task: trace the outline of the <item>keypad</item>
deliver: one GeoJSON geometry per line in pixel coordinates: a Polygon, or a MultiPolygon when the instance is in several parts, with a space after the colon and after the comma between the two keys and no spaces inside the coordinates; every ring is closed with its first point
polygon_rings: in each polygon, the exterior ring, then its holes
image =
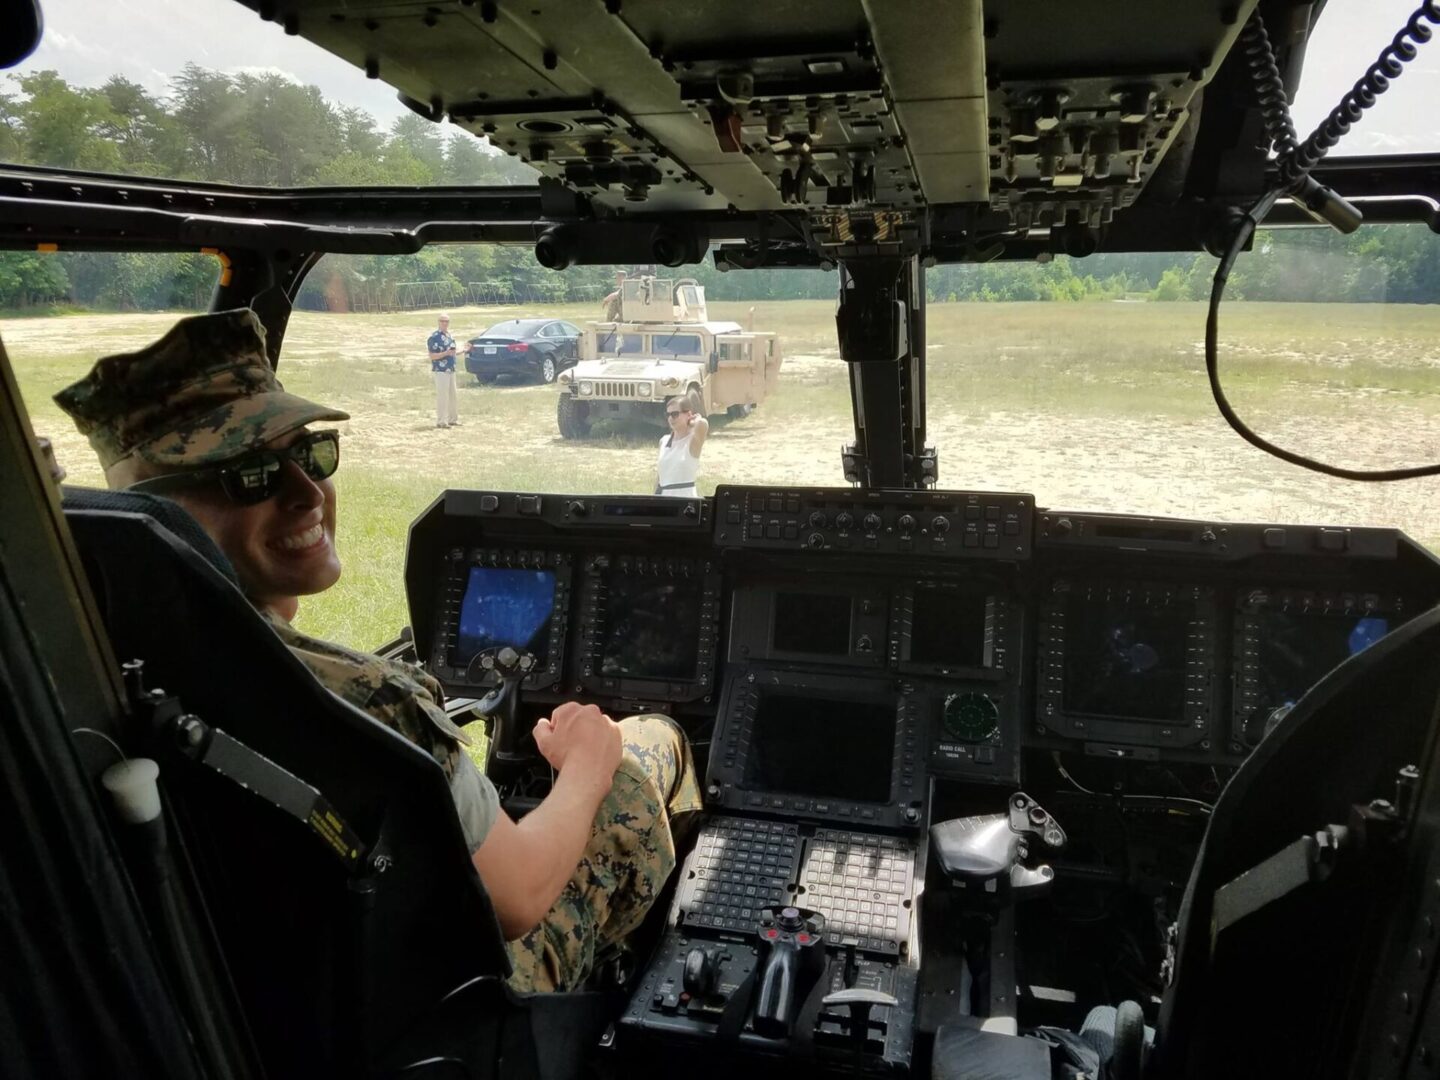
{"type": "Polygon", "coordinates": [[[914,883],[915,846],[903,838],[836,829],[817,829],[812,836],[802,836],[796,824],[718,817],[705,826],[688,861],[679,899],[685,925],[748,933],[755,932],[762,909],[793,905],[817,911],[825,916],[828,942],[895,955],[908,936],[914,883]]]}
{"type": "Polygon", "coordinates": [[[690,871],[680,903],[686,912],[685,924],[745,932],[755,931],[762,909],[786,906],[790,901],[790,887],[794,882],[800,842],[796,825],[787,823],[724,818],[709,823],[698,838],[695,851],[687,865],[690,871]]]}
{"type": "Polygon", "coordinates": [[[893,951],[908,934],[910,903],[913,894],[914,848],[908,841],[894,837],[822,828],[808,841],[799,883],[802,888],[800,903],[827,916],[827,935],[834,944],[853,944],[866,949],[893,951]]]}

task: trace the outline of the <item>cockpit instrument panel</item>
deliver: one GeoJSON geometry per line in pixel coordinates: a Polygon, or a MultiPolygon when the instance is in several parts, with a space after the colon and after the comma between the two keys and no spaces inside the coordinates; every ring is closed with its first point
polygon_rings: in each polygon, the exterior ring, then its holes
{"type": "Polygon", "coordinates": [[[1041,606],[1038,657],[1036,724],[1061,736],[1087,741],[1183,747],[1209,739],[1213,711],[1217,641],[1217,614],[1213,589],[1195,585],[1056,579],[1041,606]]]}
{"type": "Polygon", "coordinates": [[[760,659],[852,667],[878,668],[885,666],[888,598],[882,584],[832,580],[809,582],[782,578],[768,581],[751,581],[734,589],[732,598],[730,662],[743,662],[760,659]]]}
{"type": "Polygon", "coordinates": [[[716,490],[715,541],[720,548],[922,556],[927,558],[1021,560],[1030,557],[1034,497],[1022,494],[902,490],[826,489],[804,490],[722,486],[716,490]]]}
{"type": "Polygon", "coordinates": [[[585,556],[579,593],[580,685],[591,692],[650,701],[676,701],[708,696],[714,689],[720,608],[720,574],[713,560],[659,555],[605,553],[585,556]]]}
{"type": "Polygon", "coordinates": [[[743,665],[733,668],[728,677],[707,776],[707,790],[713,802],[725,808],[883,827],[913,826],[922,821],[925,787],[921,734],[926,718],[909,706],[903,693],[887,681],[743,665]]]}
{"type": "Polygon", "coordinates": [[[1119,759],[1234,764],[1325,674],[1440,598],[1440,562],[1394,530],[1214,522],[1040,510],[1026,494],[722,487],[713,500],[448,491],[412,528],[406,571],[417,650],[450,695],[475,696],[494,685],[482,658],[506,645],[533,654],[538,665],[521,686],[535,712],[567,697],[595,701],[615,714],[654,709],[710,726],[708,799],[725,809],[906,829],[923,810],[930,780],[1005,785],[1021,782],[1027,753],[1060,751],[1119,759]]]}
{"type": "Polygon", "coordinates": [[[1398,594],[1360,591],[1331,592],[1255,587],[1237,594],[1234,645],[1232,738],[1247,748],[1255,746],[1264,735],[1305,692],[1339,664],[1367,648],[1415,614],[1398,594]]]}
{"type": "Polygon", "coordinates": [[[1023,608],[1015,605],[998,583],[917,581],[903,584],[895,593],[891,623],[890,661],[897,670],[913,674],[991,679],[1004,677],[1018,651],[1023,627],[1023,608]]]}
{"type": "Polygon", "coordinates": [[[446,554],[437,603],[441,632],[435,636],[430,668],[442,682],[456,688],[481,688],[494,681],[480,667],[479,660],[487,653],[506,646],[532,654],[538,662],[534,672],[525,679],[528,688],[546,687],[559,679],[563,666],[573,560],[564,553],[525,549],[457,548],[446,554]]]}

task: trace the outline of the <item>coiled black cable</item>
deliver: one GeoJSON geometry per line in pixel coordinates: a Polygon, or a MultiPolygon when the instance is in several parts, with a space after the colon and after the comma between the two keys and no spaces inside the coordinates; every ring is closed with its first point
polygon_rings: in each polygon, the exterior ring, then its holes
{"type": "MultiPolygon", "coordinates": [[[[1349,132],[1351,128],[1403,72],[1405,65],[1416,58],[1419,46],[1429,42],[1435,33],[1428,24],[1440,25],[1440,0],[1423,0],[1408,21],[1373,63],[1305,142],[1288,154],[1276,147],[1281,159],[1278,164],[1281,185],[1288,188],[1301,179],[1349,132]]],[[[1293,141],[1295,131],[1291,125],[1290,134],[1293,141]]],[[[1260,21],[1252,15],[1251,23],[1260,21]]],[[[1288,106],[1285,111],[1288,123],[1288,106]]]]}
{"type": "Polygon", "coordinates": [[[1223,417],[1240,436],[1256,447],[1282,460],[1314,471],[1344,479],[1363,481],[1393,481],[1440,475],[1440,464],[1385,470],[1354,470],[1330,465],[1284,449],[1268,441],[1248,427],[1232,407],[1222,389],[1218,364],[1218,312],[1230,271],[1239,253],[1282,193],[1274,189],[1261,198],[1245,215],[1217,269],[1212,287],[1205,332],[1206,371],[1213,397],[1223,417]]]}
{"type": "Polygon", "coordinates": [[[1243,248],[1280,196],[1294,192],[1308,180],[1309,172],[1348,131],[1417,54],[1417,46],[1430,41],[1434,33],[1426,23],[1440,24],[1440,0],[1424,0],[1406,24],[1357,83],[1303,145],[1299,146],[1282,80],[1259,10],[1248,19],[1239,43],[1254,81],[1267,135],[1278,156],[1278,183],[1252,206],[1242,218],[1214,276],[1206,324],[1205,349],[1207,375],[1216,405],[1227,423],[1246,441],[1281,460],[1327,475],[1359,481],[1390,481],[1440,475],[1440,464],[1385,470],[1357,470],[1332,466],[1276,446],[1250,429],[1232,408],[1222,389],[1218,364],[1218,312],[1231,268],[1243,248]]]}
{"type": "Polygon", "coordinates": [[[1278,157],[1285,158],[1294,153],[1298,143],[1298,136],[1290,115],[1288,98],[1263,21],[1257,12],[1246,22],[1239,43],[1252,78],[1266,133],[1278,157]]]}

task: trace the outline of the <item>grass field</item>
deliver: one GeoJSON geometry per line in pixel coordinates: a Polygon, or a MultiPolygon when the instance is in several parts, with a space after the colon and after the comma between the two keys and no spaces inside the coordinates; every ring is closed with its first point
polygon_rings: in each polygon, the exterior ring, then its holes
{"type": "MultiPolygon", "coordinates": [[[[954,304],[928,307],[928,438],[938,446],[944,487],[1031,492],[1040,506],[1227,519],[1396,526],[1440,549],[1440,479],[1381,486],[1333,480],[1270,459],[1232,434],[1211,404],[1203,366],[1204,306],[1192,303],[954,304]]],[[[441,490],[452,487],[568,492],[650,492],[659,430],[600,427],[589,441],[565,442],[555,427],[555,389],[536,385],[479,386],[461,373],[460,428],[434,428],[433,389],[423,348],[433,313],[388,315],[297,314],[290,324],[279,372],[288,390],[345,408],[338,543],[346,571],[339,586],[302,604],[300,623],[306,630],[362,648],[388,640],[406,620],[400,577],[407,525],[441,490]]],[[[1338,464],[1373,467],[1440,460],[1440,306],[1240,304],[1227,305],[1221,319],[1222,369],[1230,399],[1260,432],[1290,448],[1338,464]]],[[[836,352],[832,303],[797,301],[756,304],[755,327],[779,331],[786,357],[778,391],[747,419],[717,424],[703,459],[702,491],[721,483],[841,484],[840,446],[853,437],[847,371],[836,352]]],[[[174,314],[139,314],[0,320],[0,328],[38,434],[51,436],[72,483],[102,483],[93,453],[49,398],[105,354],[138,348],[164,333],[174,314]]],[[[455,336],[471,336],[519,308],[463,308],[452,311],[455,336]]],[[[593,307],[555,306],[544,312],[580,322],[595,316],[593,307]]],[[[748,304],[712,304],[713,317],[744,319],[748,304]]]]}

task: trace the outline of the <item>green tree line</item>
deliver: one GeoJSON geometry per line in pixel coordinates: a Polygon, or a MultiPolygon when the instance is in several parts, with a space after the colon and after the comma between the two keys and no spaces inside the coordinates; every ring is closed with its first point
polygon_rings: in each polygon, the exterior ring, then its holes
{"type": "MultiPolygon", "coordinates": [[[[383,128],[365,111],[328,101],[316,86],[300,85],[276,73],[223,73],[188,63],[160,96],[117,74],[97,87],[74,86],[51,70],[8,76],[0,86],[0,161],[130,174],[267,186],[482,185],[534,182],[534,170],[459,129],[442,127],[409,113],[383,128]]],[[[312,272],[298,300],[302,307],[335,310],[377,310],[479,301],[532,303],[597,299],[613,286],[614,267],[578,267],[559,275],[542,269],[525,247],[442,246],[406,256],[330,256],[312,272]]],[[[1440,303],[1440,239],[1421,226],[1367,227],[1346,238],[1328,230],[1263,231],[1235,268],[1227,296],[1237,300],[1440,303]]],[[[213,258],[199,254],[0,252],[0,309],[63,305],[104,310],[144,310],[205,307],[219,269],[213,258]]],[[[1007,262],[936,267],[926,274],[927,297],[934,301],[1076,301],[1130,298],[1193,300],[1208,296],[1215,261],[1207,255],[1137,253],[1054,259],[1044,264],[1007,262]]],[[[837,284],[834,273],[794,269],[720,273],[710,263],[674,272],[699,278],[715,300],[833,299],[837,284]]]]}

